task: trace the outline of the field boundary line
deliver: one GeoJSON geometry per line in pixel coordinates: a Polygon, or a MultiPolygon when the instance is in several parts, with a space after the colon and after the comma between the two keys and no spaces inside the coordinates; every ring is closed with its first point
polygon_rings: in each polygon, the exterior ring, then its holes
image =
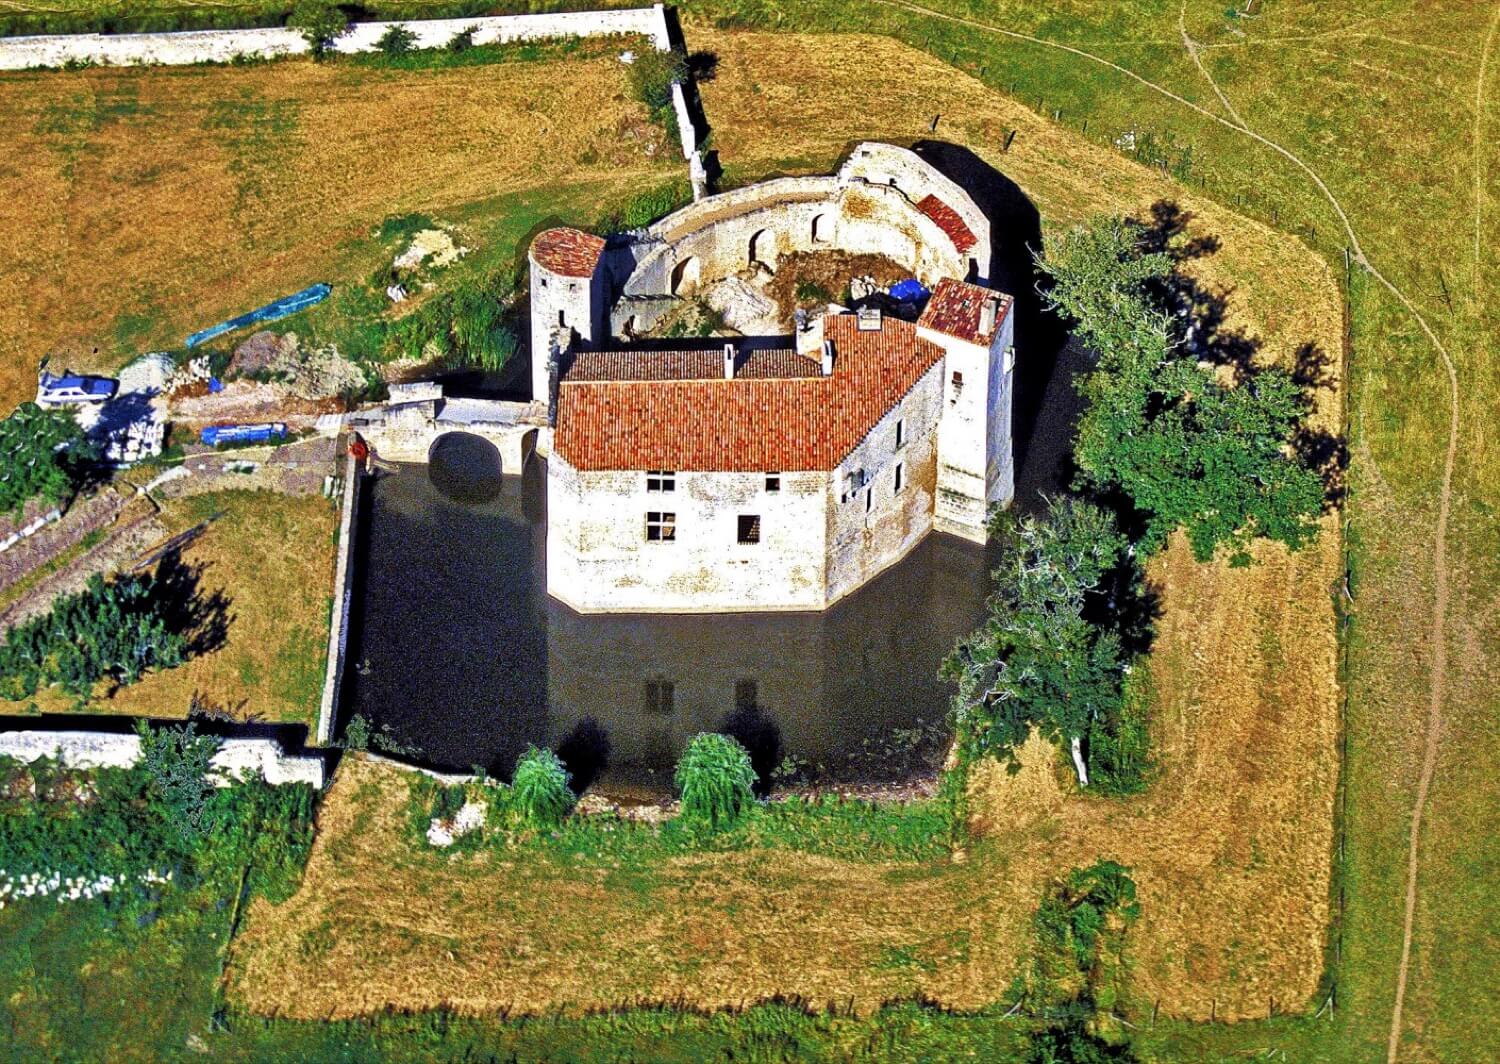
{"type": "Polygon", "coordinates": [[[1476,84],[1473,141],[1473,163],[1475,214],[1474,237],[1474,274],[1473,283],[1476,306],[1482,314],[1482,227],[1484,210],[1486,167],[1483,149],[1485,145],[1484,133],[1486,97],[1485,87],[1489,62],[1500,25],[1500,4],[1496,4],[1482,49],[1476,84]]]}
{"type": "Polygon", "coordinates": [[[1316,185],[1340,220],[1355,260],[1407,310],[1437,352],[1447,378],[1449,394],[1449,426],[1440,485],[1433,554],[1434,593],[1431,637],[1434,655],[1429,684],[1429,708],[1422,766],[1411,820],[1402,949],[1387,1054],[1388,1064],[1396,1062],[1409,963],[1420,855],[1419,839],[1422,818],[1435,769],[1443,722],[1442,709],[1446,696],[1447,649],[1446,626],[1449,597],[1446,560],[1452,489],[1459,433],[1459,397],[1457,371],[1450,353],[1410,297],[1383,274],[1366,256],[1342,203],[1316,171],[1288,149],[1245,126],[1240,126],[1112,61],[1064,43],[933,10],[907,0],[873,0],[877,4],[894,7],[1074,54],[1119,72],[1155,92],[1257,142],[1290,161],[1316,185]]]}

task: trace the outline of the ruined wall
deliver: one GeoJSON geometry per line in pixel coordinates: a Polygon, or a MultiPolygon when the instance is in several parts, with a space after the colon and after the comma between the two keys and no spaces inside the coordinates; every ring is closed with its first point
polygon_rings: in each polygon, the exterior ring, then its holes
{"type": "Polygon", "coordinates": [[[822,608],[825,604],[827,474],[823,472],[781,472],[779,491],[768,492],[765,473],[676,472],[675,491],[648,492],[645,472],[578,471],[555,453],[548,463],[547,583],[550,594],[580,611],[679,612],[822,608]],[[647,512],[675,513],[676,539],[671,542],[651,542],[646,537],[647,512]],[[760,541],[754,545],[738,543],[738,516],[760,516],[760,541]]]}
{"type": "Polygon", "coordinates": [[[829,486],[827,598],[830,603],[858,588],[906,555],[932,528],[937,472],[937,431],[942,405],[943,362],[939,362],[928,371],[898,405],[886,414],[837,469],[829,486]],[[898,447],[897,424],[901,424],[901,442],[898,447]],[[897,467],[902,485],[897,488],[897,467]]]}
{"type": "MultiPolygon", "coordinates": [[[[229,61],[242,55],[269,58],[306,54],[310,48],[300,31],[282,28],[239,29],[130,34],[82,34],[0,38],[0,71],[55,66],[80,62],[114,65],[183,65],[229,61]]],[[[474,28],[476,45],[567,37],[639,34],[649,37],[657,49],[668,50],[670,43],[663,4],[647,8],[467,18],[358,23],[334,42],[332,50],[341,53],[372,52],[390,26],[403,25],[415,35],[415,48],[441,48],[463,29],[474,28]]]]}
{"type": "MultiPolygon", "coordinates": [[[[106,767],[129,768],[141,759],[141,741],[138,735],[83,731],[14,731],[0,733],[0,755],[28,763],[43,758],[53,759],[70,768],[87,769],[106,767]]],[[[320,758],[288,755],[276,741],[268,739],[226,738],[212,758],[209,777],[217,786],[227,786],[233,779],[261,775],[268,784],[305,783],[320,789],[324,781],[324,764],[320,758]]]]}

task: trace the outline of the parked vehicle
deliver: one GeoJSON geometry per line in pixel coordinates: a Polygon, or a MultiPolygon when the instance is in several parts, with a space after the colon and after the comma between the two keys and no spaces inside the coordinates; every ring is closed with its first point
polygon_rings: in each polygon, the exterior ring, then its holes
{"type": "Polygon", "coordinates": [[[61,375],[54,375],[43,370],[39,375],[37,404],[45,408],[92,403],[104,403],[114,396],[118,388],[118,383],[115,379],[66,372],[61,375]]]}

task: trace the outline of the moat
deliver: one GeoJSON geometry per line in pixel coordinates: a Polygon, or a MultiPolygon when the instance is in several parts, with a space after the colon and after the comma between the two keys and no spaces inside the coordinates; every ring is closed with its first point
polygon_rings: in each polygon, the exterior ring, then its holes
{"type": "Polygon", "coordinates": [[[947,535],[930,535],[899,564],[823,613],[581,615],[549,598],[545,589],[545,465],[534,459],[523,476],[500,476],[498,454],[484,441],[457,435],[440,439],[430,465],[400,465],[366,483],[356,549],[357,572],[341,718],[361,713],[381,736],[374,748],[402,747],[417,763],[458,772],[477,766],[504,779],[529,743],[558,749],[581,788],[590,784],[615,794],[666,792],[680,748],[698,731],[726,731],[745,743],[764,782],[896,782],[934,769],[943,752],[949,687],[936,674],[943,655],[980,620],[987,588],[985,550],[947,535]]]}

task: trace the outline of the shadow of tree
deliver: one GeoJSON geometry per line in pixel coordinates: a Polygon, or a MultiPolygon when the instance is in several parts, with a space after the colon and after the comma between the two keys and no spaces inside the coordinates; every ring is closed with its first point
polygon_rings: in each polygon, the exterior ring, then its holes
{"type": "MultiPolygon", "coordinates": [[[[1251,386],[1266,367],[1256,361],[1262,342],[1242,328],[1227,324],[1230,290],[1214,290],[1183,271],[1181,264],[1218,253],[1222,243],[1216,236],[1190,233],[1193,213],[1170,201],[1162,200],[1151,205],[1147,216],[1127,219],[1139,227],[1145,251],[1168,255],[1174,269],[1151,293],[1161,309],[1179,319],[1178,336],[1186,351],[1199,361],[1226,370],[1233,386],[1251,386]]],[[[1302,391],[1303,416],[1289,441],[1298,460],[1323,481],[1325,510],[1339,505],[1344,498],[1348,456],[1344,437],[1308,425],[1307,417],[1316,407],[1319,392],[1335,387],[1331,358],[1313,342],[1298,347],[1289,375],[1302,391]]]]}
{"type": "Polygon", "coordinates": [[[207,567],[206,563],[186,564],[178,551],[174,550],[163,555],[154,574],[152,591],[162,608],[162,615],[171,630],[186,638],[186,656],[193,657],[212,652],[224,645],[233,616],[230,612],[231,601],[222,588],[206,593],[201,586],[201,578],[207,567]]]}
{"type": "Polygon", "coordinates": [[[572,777],[570,785],[575,794],[582,794],[593,785],[608,767],[612,746],[607,730],[591,715],[579,721],[557,746],[556,753],[572,777]]]}

